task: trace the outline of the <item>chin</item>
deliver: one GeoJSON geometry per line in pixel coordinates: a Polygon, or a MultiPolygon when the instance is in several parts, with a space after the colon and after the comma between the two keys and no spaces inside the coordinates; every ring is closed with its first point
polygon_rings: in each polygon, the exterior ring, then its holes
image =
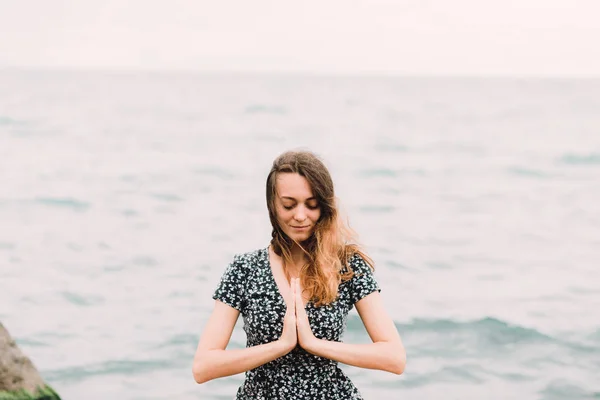
{"type": "Polygon", "coordinates": [[[314,236],[311,234],[307,235],[302,235],[296,239],[300,242],[301,243],[302,243],[306,242],[314,236]]]}
{"type": "Polygon", "coordinates": [[[307,237],[304,235],[294,235],[290,236],[293,240],[298,242],[302,242],[306,241],[307,237]]]}
{"type": "Polygon", "coordinates": [[[306,241],[312,237],[312,232],[311,234],[291,235],[290,237],[294,240],[300,243],[306,242],[306,241]]]}

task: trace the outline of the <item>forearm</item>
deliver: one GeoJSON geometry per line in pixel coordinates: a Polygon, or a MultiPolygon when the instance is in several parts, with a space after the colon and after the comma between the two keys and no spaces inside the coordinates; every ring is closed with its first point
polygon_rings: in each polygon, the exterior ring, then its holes
{"type": "Polygon", "coordinates": [[[405,350],[401,342],[380,342],[365,344],[351,344],[320,339],[315,339],[307,351],[315,355],[333,360],[350,365],[363,368],[382,370],[398,374],[403,372],[406,360],[405,350]]]}
{"type": "Polygon", "coordinates": [[[241,349],[221,350],[208,350],[199,353],[194,361],[193,370],[193,374],[196,382],[203,383],[213,379],[238,374],[255,368],[280,357],[288,353],[289,351],[284,344],[277,340],[269,343],[241,349]]]}

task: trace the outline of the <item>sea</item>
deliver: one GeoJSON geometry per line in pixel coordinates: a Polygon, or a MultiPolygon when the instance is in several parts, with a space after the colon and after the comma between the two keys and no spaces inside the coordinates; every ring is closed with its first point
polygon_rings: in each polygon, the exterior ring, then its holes
{"type": "MultiPolygon", "coordinates": [[[[600,79],[509,77],[444,77],[288,74],[6,69],[0,71],[0,320],[44,378],[65,400],[233,399],[244,375],[216,379],[199,386],[190,372],[197,343],[214,304],[212,293],[233,255],[268,246],[271,230],[265,200],[265,180],[274,159],[285,150],[311,150],[324,160],[333,178],[341,211],[373,261],[386,311],[394,321],[407,351],[407,367],[402,375],[341,365],[366,399],[418,400],[517,399],[556,400],[600,399],[600,79]]],[[[350,343],[371,342],[356,310],[351,311],[343,341],[350,343]]],[[[240,317],[228,345],[233,349],[246,346],[240,317]]]]}

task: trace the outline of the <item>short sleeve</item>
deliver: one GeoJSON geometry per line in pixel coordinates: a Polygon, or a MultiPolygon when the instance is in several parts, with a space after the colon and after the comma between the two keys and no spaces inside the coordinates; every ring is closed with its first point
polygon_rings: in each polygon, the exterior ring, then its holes
{"type": "Polygon", "coordinates": [[[220,301],[240,311],[242,310],[242,304],[244,296],[244,283],[246,279],[245,268],[243,260],[239,255],[235,255],[233,260],[227,267],[222,275],[212,298],[220,301]]]}
{"type": "Polygon", "coordinates": [[[350,295],[352,303],[353,304],[370,294],[376,291],[381,293],[381,290],[376,280],[372,269],[360,255],[356,254],[350,259],[350,264],[353,270],[354,274],[350,281],[350,295]]]}

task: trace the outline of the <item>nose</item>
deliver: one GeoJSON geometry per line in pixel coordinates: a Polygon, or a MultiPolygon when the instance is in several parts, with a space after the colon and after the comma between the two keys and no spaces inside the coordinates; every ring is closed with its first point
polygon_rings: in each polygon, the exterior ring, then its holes
{"type": "Polygon", "coordinates": [[[299,206],[294,216],[294,219],[299,222],[301,222],[305,220],[306,218],[306,211],[303,206],[299,206]]]}

